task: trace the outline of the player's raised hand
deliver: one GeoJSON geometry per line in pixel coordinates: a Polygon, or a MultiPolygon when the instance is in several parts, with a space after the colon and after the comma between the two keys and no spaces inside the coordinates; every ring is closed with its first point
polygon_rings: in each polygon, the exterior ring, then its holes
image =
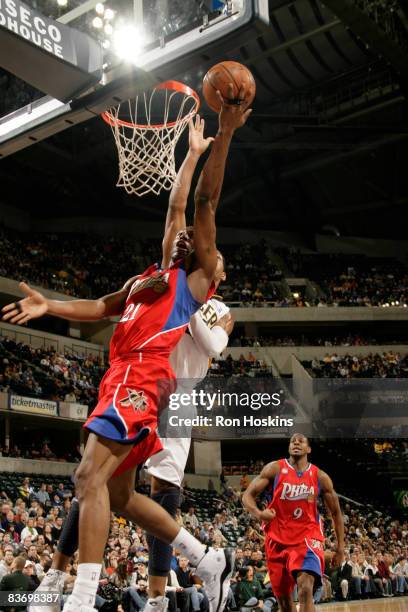
{"type": "Polygon", "coordinates": [[[189,122],[189,147],[190,151],[196,154],[201,155],[205,152],[214,139],[213,137],[209,137],[205,138],[204,135],[205,121],[197,114],[195,118],[191,118],[189,122]]]}
{"type": "Polygon", "coordinates": [[[2,310],[2,320],[15,324],[23,324],[31,319],[41,317],[46,313],[48,308],[46,299],[40,292],[33,289],[27,284],[22,282],[18,285],[26,297],[19,301],[4,306],[2,310]]]}
{"type": "Polygon", "coordinates": [[[239,91],[238,96],[234,98],[234,91],[233,84],[230,83],[228,91],[228,99],[224,99],[220,91],[216,91],[221,103],[221,110],[219,116],[219,125],[221,130],[225,129],[230,131],[234,131],[245,124],[253,109],[248,108],[247,97],[247,89],[243,85],[239,91]]]}
{"type": "Polygon", "coordinates": [[[268,523],[273,520],[276,516],[276,512],[273,508],[268,508],[261,511],[258,517],[260,521],[262,521],[266,523],[268,523]]]}

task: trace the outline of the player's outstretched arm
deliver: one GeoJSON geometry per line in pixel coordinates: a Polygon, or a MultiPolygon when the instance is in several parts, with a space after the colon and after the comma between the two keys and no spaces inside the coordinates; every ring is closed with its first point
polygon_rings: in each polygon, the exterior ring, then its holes
{"type": "Polygon", "coordinates": [[[231,313],[228,312],[211,328],[204,322],[199,311],[192,316],[190,323],[190,329],[193,340],[200,350],[207,356],[211,358],[217,357],[224,351],[228,344],[228,338],[233,329],[234,323],[231,313]]]}
{"type": "Polygon", "coordinates": [[[344,557],[344,521],[340,506],[338,497],[334,489],[333,483],[330,477],[323,471],[319,471],[319,479],[322,495],[326,506],[331,515],[335,531],[337,542],[337,550],[332,562],[332,566],[336,567],[340,566],[344,557]]]}
{"type": "MultiPolygon", "coordinates": [[[[226,104],[219,93],[222,104],[219,116],[219,129],[213,142],[209,156],[200,175],[195,194],[194,241],[195,255],[198,266],[204,274],[203,282],[194,278],[195,273],[189,274],[189,285],[195,298],[204,303],[208,290],[208,281],[212,282],[217,263],[216,236],[215,215],[222,187],[225,170],[226,161],[232,137],[236,129],[244,125],[251,111],[246,107],[245,100],[246,92],[244,88],[239,93],[238,98],[242,104],[226,104]]],[[[231,95],[233,96],[232,84],[231,86],[231,95]]]]}
{"type": "Polygon", "coordinates": [[[189,150],[178,172],[177,177],[170,195],[166,219],[163,242],[162,243],[162,267],[166,268],[170,265],[172,246],[178,232],[186,227],[186,222],[185,213],[192,180],[199,158],[207,149],[210,144],[214,139],[211,137],[205,138],[204,133],[205,121],[197,114],[195,118],[190,119],[189,124],[189,150]]]}
{"type": "Polygon", "coordinates": [[[276,462],[272,462],[263,467],[259,476],[252,480],[243,495],[242,500],[243,506],[256,518],[261,521],[270,522],[275,517],[275,513],[273,509],[260,510],[257,505],[256,501],[258,496],[265,490],[279,473],[279,464],[276,462]]]}
{"type": "Polygon", "coordinates": [[[111,316],[120,315],[123,311],[130,287],[136,277],[128,281],[120,291],[110,294],[94,300],[88,300],[84,299],[63,301],[50,299],[46,298],[40,291],[35,290],[26,283],[22,282],[19,286],[25,296],[22,300],[6,305],[2,310],[2,320],[21,325],[32,319],[46,315],[50,315],[69,320],[78,321],[94,321],[103,319],[111,316]]]}

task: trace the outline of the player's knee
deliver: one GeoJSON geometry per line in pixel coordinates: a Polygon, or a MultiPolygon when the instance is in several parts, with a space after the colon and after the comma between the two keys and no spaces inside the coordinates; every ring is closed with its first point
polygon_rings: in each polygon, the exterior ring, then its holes
{"type": "Polygon", "coordinates": [[[102,486],[106,484],[101,473],[96,470],[89,461],[87,461],[80,465],[76,471],[75,476],[75,489],[79,504],[85,499],[88,498],[94,498],[100,490],[102,486]]]}
{"type": "MultiPolygon", "coordinates": [[[[151,496],[153,500],[166,510],[173,518],[176,516],[176,512],[180,505],[181,492],[180,488],[176,486],[169,483],[164,483],[158,491],[157,488],[153,494],[153,490],[151,496]]],[[[165,481],[161,481],[162,483],[165,481]]]]}

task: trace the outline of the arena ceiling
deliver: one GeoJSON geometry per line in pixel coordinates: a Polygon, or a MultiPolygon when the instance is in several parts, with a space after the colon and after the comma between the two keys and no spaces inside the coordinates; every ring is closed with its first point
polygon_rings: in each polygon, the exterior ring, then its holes
{"type": "MultiPolygon", "coordinates": [[[[270,0],[271,27],[253,40],[234,48],[225,47],[225,58],[242,61],[254,72],[258,89],[253,113],[247,126],[236,133],[230,154],[219,216],[219,224],[269,229],[299,231],[311,235],[325,227],[342,234],[382,236],[405,238],[404,214],[408,199],[406,163],[408,150],[408,125],[406,95],[408,78],[408,17],[402,0],[325,0],[324,5],[316,0],[270,0]]],[[[117,155],[109,128],[97,117],[51,137],[2,160],[0,170],[3,200],[41,217],[63,217],[82,214],[104,216],[114,215],[136,219],[163,220],[167,196],[140,199],[128,196],[115,186],[117,175],[117,155]]],[[[202,54],[199,69],[184,72],[177,77],[200,91],[202,76],[214,61],[208,54],[202,54]]],[[[204,108],[208,132],[216,130],[216,116],[204,108]]],[[[11,76],[3,73],[0,90],[18,86],[11,76]]],[[[182,159],[186,146],[185,138],[177,147],[177,160],[182,159]]]]}

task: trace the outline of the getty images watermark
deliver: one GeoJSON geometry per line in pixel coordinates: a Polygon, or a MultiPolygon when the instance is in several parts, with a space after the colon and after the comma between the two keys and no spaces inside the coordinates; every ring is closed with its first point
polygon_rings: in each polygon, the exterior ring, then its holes
{"type": "Polygon", "coordinates": [[[169,411],[178,411],[177,415],[168,413],[168,426],[173,427],[243,427],[293,427],[295,419],[269,413],[270,409],[280,408],[283,400],[283,391],[268,393],[229,392],[218,390],[214,392],[194,389],[190,392],[178,392],[170,394],[168,407],[169,411]],[[235,412],[237,408],[256,412],[268,410],[268,414],[262,416],[248,413],[237,416],[228,416],[229,408],[235,412]],[[223,408],[223,413],[211,415],[205,414],[197,414],[197,410],[208,412],[215,410],[223,408]],[[190,408],[194,409],[192,414],[190,408]]]}

